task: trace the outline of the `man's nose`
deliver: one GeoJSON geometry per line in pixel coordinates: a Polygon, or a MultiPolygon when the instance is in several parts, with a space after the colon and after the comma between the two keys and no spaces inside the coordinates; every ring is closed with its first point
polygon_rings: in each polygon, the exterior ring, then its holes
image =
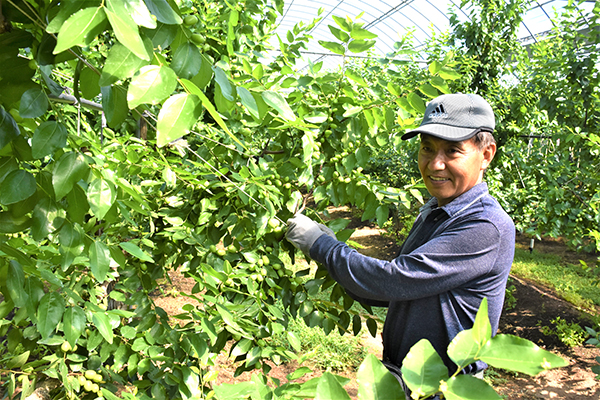
{"type": "Polygon", "coordinates": [[[445,159],[444,155],[442,151],[439,151],[433,155],[429,162],[429,168],[432,170],[443,170],[445,167],[445,159]]]}

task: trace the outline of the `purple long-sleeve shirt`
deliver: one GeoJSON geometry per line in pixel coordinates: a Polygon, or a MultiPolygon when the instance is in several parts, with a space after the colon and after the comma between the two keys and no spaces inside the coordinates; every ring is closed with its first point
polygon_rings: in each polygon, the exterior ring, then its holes
{"type": "MultiPolygon", "coordinates": [[[[452,339],[462,330],[471,328],[482,299],[487,297],[492,331],[496,333],[503,305],[507,280],[514,256],[515,230],[513,221],[489,193],[486,183],[480,183],[446,205],[438,208],[436,198],[432,199],[423,207],[397,257],[390,262],[362,255],[345,244],[325,235],[318,238],[310,250],[310,257],[326,266],[331,276],[356,299],[373,306],[388,306],[388,311],[383,332],[384,360],[399,366],[413,345],[423,338],[428,339],[453,374],[457,366],[447,357],[447,348],[452,339]]],[[[484,368],[486,364],[479,362],[466,368],[464,373],[474,373],[484,368]]]]}

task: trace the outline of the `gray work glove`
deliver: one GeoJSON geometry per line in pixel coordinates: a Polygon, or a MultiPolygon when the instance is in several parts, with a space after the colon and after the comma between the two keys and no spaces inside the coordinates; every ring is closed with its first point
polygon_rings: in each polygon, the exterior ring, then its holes
{"type": "Polygon", "coordinates": [[[317,239],[325,233],[333,238],[336,238],[335,233],[325,225],[317,223],[308,217],[302,214],[298,214],[287,221],[288,229],[286,233],[286,239],[295,247],[299,249],[308,257],[310,253],[310,250],[317,239]]]}

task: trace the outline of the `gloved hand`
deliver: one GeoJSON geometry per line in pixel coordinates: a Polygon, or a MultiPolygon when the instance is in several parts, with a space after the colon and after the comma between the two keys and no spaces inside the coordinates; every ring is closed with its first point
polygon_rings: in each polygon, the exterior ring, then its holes
{"type": "Polygon", "coordinates": [[[335,233],[329,228],[322,224],[317,223],[308,217],[302,214],[298,214],[287,221],[288,227],[286,234],[286,239],[295,247],[299,249],[307,256],[309,256],[311,248],[314,243],[321,235],[326,234],[336,239],[335,233]]]}

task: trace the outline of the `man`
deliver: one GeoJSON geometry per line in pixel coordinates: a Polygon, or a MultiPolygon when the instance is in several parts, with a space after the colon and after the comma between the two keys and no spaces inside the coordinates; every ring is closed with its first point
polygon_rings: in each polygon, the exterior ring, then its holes
{"type": "MultiPolygon", "coordinates": [[[[367,304],[389,307],[383,331],[383,361],[397,377],[403,360],[413,345],[423,338],[429,340],[453,375],[457,368],[447,355],[447,346],[460,331],[471,328],[482,299],[487,297],[492,331],[497,330],[504,299],[506,283],[514,255],[515,232],[514,223],[488,191],[483,175],[495,155],[496,144],[492,134],[495,127],[495,118],[490,105],[477,94],[459,94],[441,95],[429,103],[420,127],[403,135],[404,141],[420,134],[418,164],[423,180],[432,197],[422,208],[397,258],[387,261],[364,256],[336,239],[330,230],[302,215],[297,215],[288,221],[287,239],[311,258],[325,265],[333,279],[340,283],[353,297],[367,304]]],[[[486,366],[482,361],[464,368],[463,373],[480,374],[486,366]]]]}

